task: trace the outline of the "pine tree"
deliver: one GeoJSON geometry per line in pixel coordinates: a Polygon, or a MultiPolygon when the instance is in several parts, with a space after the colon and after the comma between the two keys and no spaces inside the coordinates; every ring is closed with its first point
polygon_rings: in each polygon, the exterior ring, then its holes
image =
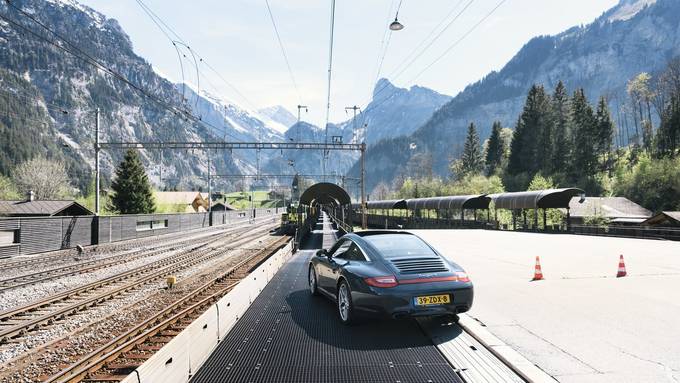
{"type": "Polygon", "coordinates": [[[487,145],[486,158],[487,175],[490,176],[496,173],[501,168],[503,159],[505,152],[505,144],[501,136],[502,127],[500,121],[493,122],[492,131],[487,145]]]}
{"type": "Polygon", "coordinates": [[[533,85],[530,90],[513,136],[508,167],[508,173],[513,174],[527,173],[532,175],[541,170],[550,168],[552,158],[550,149],[552,145],[546,143],[551,141],[552,131],[550,114],[550,98],[545,92],[544,87],[537,85],[533,85]]]}
{"type": "Polygon", "coordinates": [[[115,171],[115,177],[112,182],[111,187],[113,194],[110,200],[109,210],[116,211],[122,214],[140,214],[153,213],[156,209],[151,186],[138,153],[134,150],[130,149],[126,153],[123,160],[118,166],[115,171]]]}
{"type": "Polygon", "coordinates": [[[461,168],[460,170],[462,174],[458,176],[475,175],[481,173],[484,168],[484,161],[481,150],[479,137],[473,122],[469,126],[461,160],[461,168]]]}
{"type": "Polygon", "coordinates": [[[552,99],[552,112],[554,132],[553,137],[554,139],[552,147],[552,166],[554,172],[564,171],[569,163],[571,154],[570,135],[569,129],[570,123],[570,102],[566,88],[561,80],[559,81],[555,89],[552,99]]]}
{"type": "Polygon", "coordinates": [[[680,145],[680,94],[671,96],[661,115],[661,119],[659,128],[656,133],[657,151],[660,156],[669,156],[674,157],[676,154],[676,150],[680,145]]]}
{"type": "Polygon", "coordinates": [[[596,127],[597,122],[591,106],[588,102],[583,89],[581,88],[575,92],[572,101],[572,117],[573,115],[572,128],[573,133],[572,142],[572,147],[573,153],[571,174],[577,179],[584,177],[592,177],[597,171],[597,144],[598,140],[596,127]]]}
{"type": "Polygon", "coordinates": [[[596,147],[597,157],[605,161],[602,171],[606,166],[606,161],[611,150],[612,139],[614,132],[614,124],[611,117],[606,99],[604,97],[600,97],[597,107],[596,116],[596,129],[595,133],[596,141],[596,147]]]}

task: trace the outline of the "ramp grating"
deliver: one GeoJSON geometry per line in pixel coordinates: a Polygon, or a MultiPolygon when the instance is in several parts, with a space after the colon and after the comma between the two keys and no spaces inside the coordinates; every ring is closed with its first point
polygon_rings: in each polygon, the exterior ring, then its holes
{"type": "Polygon", "coordinates": [[[336,316],[334,303],[326,299],[311,296],[307,289],[307,263],[314,251],[302,251],[282,268],[191,380],[192,383],[223,382],[401,382],[462,382],[450,366],[415,321],[365,321],[355,326],[343,326],[336,316]]]}

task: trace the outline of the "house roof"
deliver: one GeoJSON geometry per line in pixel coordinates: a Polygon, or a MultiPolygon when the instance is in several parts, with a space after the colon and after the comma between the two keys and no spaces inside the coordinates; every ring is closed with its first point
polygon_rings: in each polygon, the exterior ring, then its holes
{"type": "Polygon", "coordinates": [[[93,213],[83,206],[76,202],[71,200],[38,200],[36,201],[0,201],[0,215],[15,216],[50,216],[55,215],[71,207],[75,206],[82,211],[82,215],[92,215],[93,213]]]}
{"type": "Polygon", "coordinates": [[[582,203],[579,203],[579,198],[572,198],[569,204],[571,217],[580,217],[603,216],[611,219],[622,218],[647,218],[651,216],[652,212],[624,197],[586,197],[582,203]]]}
{"type": "Polygon", "coordinates": [[[668,223],[675,226],[680,226],[680,211],[663,211],[645,220],[641,225],[659,225],[663,224],[668,223]]]}
{"type": "Polygon", "coordinates": [[[208,195],[207,193],[200,193],[197,191],[166,191],[164,192],[154,192],[155,199],[158,203],[173,204],[191,204],[199,194],[205,199],[207,199],[208,195]]]}
{"type": "Polygon", "coordinates": [[[215,210],[219,210],[223,209],[224,210],[238,210],[238,209],[231,205],[223,202],[217,202],[213,204],[212,205],[212,209],[215,210]]]}

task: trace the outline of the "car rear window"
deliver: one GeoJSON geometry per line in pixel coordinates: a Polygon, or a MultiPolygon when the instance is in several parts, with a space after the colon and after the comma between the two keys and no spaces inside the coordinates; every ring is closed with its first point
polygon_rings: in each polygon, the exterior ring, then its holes
{"type": "Polygon", "coordinates": [[[430,247],[426,243],[416,236],[407,234],[382,234],[378,235],[372,235],[363,237],[363,239],[375,248],[386,258],[408,257],[419,256],[429,256],[436,255],[430,247]]]}

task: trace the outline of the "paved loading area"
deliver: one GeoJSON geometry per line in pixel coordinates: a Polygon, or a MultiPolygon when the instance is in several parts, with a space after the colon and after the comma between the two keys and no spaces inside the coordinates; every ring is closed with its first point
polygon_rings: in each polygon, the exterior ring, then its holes
{"type": "Polygon", "coordinates": [[[415,321],[368,321],[355,326],[343,326],[338,320],[334,305],[330,300],[310,295],[307,288],[307,267],[309,259],[318,248],[331,246],[335,240],[334,230],[324,215],[304,249],[282,268],[192,379],[192,383],[217,382],[453,382],[462,382],[454,370],[415,321]]]}
{"type": "Polygon", "coordinates": [[[680,382],[680,243],[674,242],[616,238],[485,231],[481,230],[413,230],[419,235],[466,269],[475,285],[475,302],[470,315],[483,323],[491,332],[538,366],[561,382],[680,382]],[[530,283],[537,254],[540,258],[545,280],[530,283]],[[628,276],[616,279],[620,253],[624,255],[628,276]]]}

